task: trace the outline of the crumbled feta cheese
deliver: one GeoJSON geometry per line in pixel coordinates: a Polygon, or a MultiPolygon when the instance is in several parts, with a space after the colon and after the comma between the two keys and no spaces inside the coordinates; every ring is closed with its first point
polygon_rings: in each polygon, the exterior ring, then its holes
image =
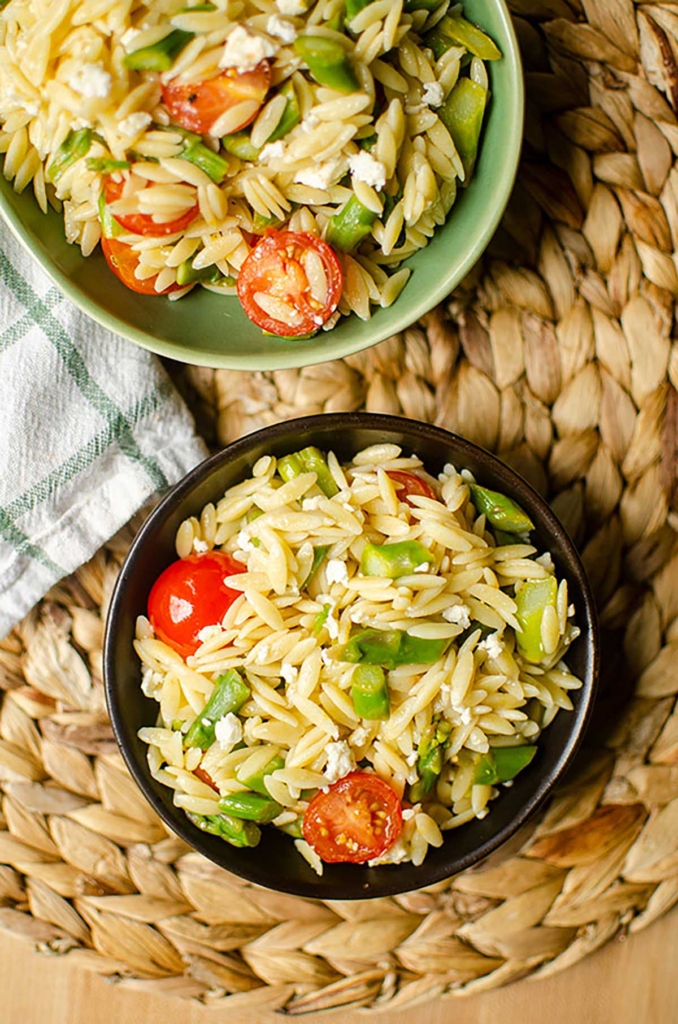
{"type": "Polygon", "coordinates": [[[126,137],[136,137],[150,125],[152,118],[150,114],[144,111],[140,111],[129,115],[118,123],[118,131],[126,137]]]}
{"type": "Polygon", "coordinates": [[[472,712],[469,707],[465,707],[453,706],[453,710],[458,714],[462,723],[466,725],[471,723],[472,718],[472,712]]]}
{"type": "Polygon", "coordinates": [[[197,553],[203,553],[209,550],[209,545],[204,541],[198,537],[194,537],[192,545],[193,549],[197,553]]]}
{"type": "Polygon", "coordinates": [[[242,724],[237,716],[232,711],[218,719],[215,725],[215,737],[221,749],[223,750],[231,748],[242,739],[242,724]]]}
{"type": "Polygon", "coordinates": [[[131,27],[125,31],[120,38],[120,41],[125,50],[129,52],[130,45],[133,41],[140,33],[139,29],[131,27]]]}
{"type": "Polygon", "coordinates": [[[268,660],[270,656],[270,645],[264,643],[258,650],[255,656],[256,663],[261,664],[265,664],[268,660]]]}
{"type": "Polygon", "coordinates": [[[398,864],[408,860],[411,858],[410,850],[403,841],[401,837],[380,857],[367,861],[369,867],[376,866],[383,864],[398,864]]]}
{"type": "Polygon", "coordinates": [[[555,568],[552,557],[548,551],[533,560],[543,566],[548,572],[553,573],[555,572],[555,568]]]}
{"type": "Polygon", "coordinates": [[[429,571],[429,562],[424,562],[414,567],[414,573],[424,573],[429,571]]]}
{"type": "Polygon", "coordinates": [[[351,749],[346,741],[333,742],[328,743],[325,749],[327,754],[327,762],[323,774],[328,783],[331,784],[348,774],[355,769],[356,763],[351,749]]]}
{"type": "Polygon", "coordinates": [[[334,663],[327,649],[323,648],[321,651],[321,659],[323,663],[326,667],[332,666],[334,663]]]}
{"type": "Polygon", "coordinates": [[[109,96],[112,82],[111,75],[100,64],[88,63],[78,68],[68,79],[68,85],[77,93],[87,98],[105,98],[109,96]]]}
{"type": "Polygon", "coordinates": [[[308,498],[304,498],[302,501],[302,511],[312,511],[317,510],[324,499],[324,497],[319,495],[308,498]]]}
{"type": "Polygon", "coordinates": [[[503,649],[503,645],[500,641],[500,634],[496,632],[489,635],[477,645],[477,649],[486,651],[489,658],[498,658],[502,653],[503,649]]]}
{"type": "Polygon", "coordinates": [[[196,639],[203,643],[224,632],[222,624],[215,624],[203,627],[196,635],[196,639]]]}
{"type": "Polygon", "coordinates": [[[164,677],[162,673],[155,672],[149,668],[146,668],[143,674],[141,688],[145,696],[154,699],[159,699],[163,684],[164,677]]]}
{"type": "Polygon", "coordinates": [[[339,160],[331,160],[323,163],[308,166],[297,171],[294,177],[294,182],[312,188],[325,190],[343,175],[344,167],[343,162],[339,160]]]}
{"type": "Polygon", "coordinates": [[[276,0],[276,5],[281,14],[289,16],[299,16],[306,12],[306,5],[304,0],[276,0]]]}
{"type": "Polygon", "coordinates": [[[281,666],[280,676],[288,683],[292,683],[298,676],[298,669],[297,667],[284,663],[281,666]]]}
{"type": "Polygon", "coordinates": [[[386,182],[386,169],[384,165],[373,157],[369,152],[361,150],[357,153],[349,156],[349,169],[352,175],[355,179],[379,190],[385,186],[386,182]]]}
{"type": "Polygon", "coordinates": [[[339,625],[333,613],[333,609],[330,609],[324,623],[326,629],[331,640],[337,639],[339,634],[339,625]]]}
{"type": "Polygon", "coordinates": [[[361,747],[366,744],[369,739],[370,734],[369,730],[362,726],[360,726],[354,730],[351,737],[353,744],[357,747],[361,747]]]}
{"type": "Polygon", "coordinates": [[[242,70],[252,70],[266,58],[274,56],[278,46],[262,36],[256,35],[240,24],[236,26],[227,37],[219,64],[222,69],[232,67],[242,70]]]}
{"type": "Polygon", "coordinates": [[[455,604],[443,610],[442,617],[448,622],[459,625],[463,629],[469,628],[471,624],[470,613],[470,609],[465,604],[455,604]]]}
{"type": "Polygon", "coordinates": [[[245,526],[238,534],[236,540],[238,548],[244,552],[253,551],[255,546],[252,541],[250,531],[245,526]]]}
{"type": "Polygon", "coordinates": [[[274,14],[269,16],[266,25],[266,32],[271,35],[279,39],[284,43],[292,43],[297,37],[296,29],[292,23],[284,20],[274,14]]]}
{"type": "Polygon", "coordinates": [[[278,140],[277,142],[271,143],[264,146],[259,155],[259,162],[265,164],[269,163],[271,161],[281,160],[284,156],[285,147],[282,140],[278,140]]]}
{"type": "Polygon", "coordinates": [[[340,559],[330,559],[326,565],[326,578],[328,584],[339,583],[346,585],[349,579],[347,567],[345,561],[340,559]]]}
{"type": "Polygon", "coordinates": [[[411,767],[415,765],[417,761],[418,757],[417,751],[413,751],[409,754],[405,758],[406,763],[411,767]]]}
{"type": "Polygon", "coordinates": [[[444,96],[444,92],[442,87],[439,82],[436,81],[425,84],[422,98],[424,103],[431,107],[438,107],[442,104],[444,96]]]}
{"type": "Polygon", "coordinates": [[[312,111],[307,113],[300,127],[304,133],[309,134],[320,122],[320,120],[312,111]]]}

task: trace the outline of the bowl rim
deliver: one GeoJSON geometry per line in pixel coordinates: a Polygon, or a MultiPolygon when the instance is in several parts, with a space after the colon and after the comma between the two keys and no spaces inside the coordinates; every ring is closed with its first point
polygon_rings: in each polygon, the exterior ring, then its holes
{"type": "Polygon", "coordinates": [[[295,881],[276,884],[276,879],[264,882],[256,871],[250,870],[249,861],[245,856],[238,868],[221,866],[251,882],[297,896],[327,899],[363,899],[394,895],[437,883],[481,862],[515,835],[544,802],[571,765],[590,722],[598,684],[600,657],[600,642],[595,599],[581,558],[572,540],[545,500],[521,475],[486,449],[453,432],[437,426],[404,417],[364,412],[319,414],[283,421],[261,428],[232,442],[197,465],[165,495],[141,527],[128,551],[113,589],[106,620],[103,648],[103,671],[106,702],[116,741],[128,769],[147,800],[166,824],[194,849],[213,863],[217,863],[201,843],[201,834],[178,807],[169,809],[152,788],[150,773],[126,746],[123,709],[115,685],[114,637],[120,616],[120,607],[127,581],[155,527],[169,509],[188,495],[217,468],[245,453],[252,444],[264,438],[272,441],[288,433],[301,433],[321,424],[338,429],[347,426],[387,430],[412,429],[413,424],[430,438],[448,446],[451,440],[457,449],[476,459],[489,461],[497,476],[509,484],[511,494],[526,504],[538,507],[548,531],[559,535],[569,558],[568,575],[575,577],[583,595],[582,632],[589,645],[590,659],[589,672],[583,679],[570,731],[553,767],[540,781],[533,794],[505,826],[466,855],[451,859],[452,867],[426,868],[420,884],[398,885],[397,865],[393,865],[393,883],[379,884],[375,892],[358,891],[347,894],[341,881],[332,888],[325,880],[320,896],[311,882],[295,881]]]}
{"type": "Polygon", "coordinates": [[[504,114],[509,142],[503,154],[501,176],[491,204],[483,205],[478,220],[481,228],[474,236],[473,242],[460,259],[449,266],[434,288],[419,299],[403,305],[401,314],[380,328],[376,320],[374,332],[363,338],[355,338],[350,334],[328,345],[326,333],[316,334],[314,348],[297,349],[293,343],[269,353],[250,355],[246,349],[241,352],[203,354],[189,351],[178,342],[155,337],[148,331],[130,324],[105,310],[51,260],[48,253],[39,247],[32,248],[19,212],[8,198],[11,184],[3,181],[0,190],[0,214],[15,237],[51,280],[79,309],[104,328],[158,355],[188,364],[239,370],[277,370],[340,359],[366,349],[406,328],[442,302],[478,261],[491,239],[503,215],[515,182],[522,145],[525,97],[524,79],[519,45],[506,0],[493,0],[509,44],[502,56],[510,75],[512,100],[504,114]]]}

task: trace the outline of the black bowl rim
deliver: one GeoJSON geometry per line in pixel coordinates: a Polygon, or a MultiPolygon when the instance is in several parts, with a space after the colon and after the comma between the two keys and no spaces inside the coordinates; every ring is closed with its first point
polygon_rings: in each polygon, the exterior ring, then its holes
{"type": "Polygon", "coordinates": [[[243,857],[239,866],[221,867],[253,883],[300,897],[330,899],[361,899],[395,895],[431,885],[460,873],[482,861],[518,832],[546,799],[570,766],[579,748],[590,719],[598,683],[600,647],[595,599],[579,554],[568,534],[545,500],[521,475],[488,450],[451,431],[419,420],[379,413],[351,412],[347,413],[324,413],[276,422],[237,439],[201,462],[172,487],[145,521],[131,545],[112,591],[106,622],[103,649],[103,669],[106,703],[116,741],[129,771],[144,795],[161,819],[186,843],[213,863],[220,863],[203,847],[201,834],[180,809],[168,809],[149,785],[150,775],[127,748],[124,737],[124,713],[116,692],[113,636],[117,627],[121,597],[138,556],[153,533],[156,521],[163,517],[167,508],[179,502],[218,467],[246,452],[251,445],[264,438],[273,440],[282,435],[300,433],[319,425],[412,431],[414,425],[417,432],[446,445],[452,441],[457,449],[473,457],[490,463],[495,474],[507,483],[510,493],[530,509],[530,503],[538,508],[549,532],[559,536],[567,552],[569,574],[575,577],[584,597],[582,613],[590,645],[590,669],[587,677],[582,680],[577,715],[555,765],[543,778],[532,796],[503,828],[466,855],[450,859],[450,866],[427,870],[426,861],[421,865],[421,884],[404,886],[398,883],[397,865],[393,865],[393,883],[380,884],[374,892],[359,891],[347,893],[343,883],[332,887],[323,881],[321,897],[313,885],[300,881],[285,882],[275,877],[263,883],[259,873],[250,869],[249,859],[243,857]]]}

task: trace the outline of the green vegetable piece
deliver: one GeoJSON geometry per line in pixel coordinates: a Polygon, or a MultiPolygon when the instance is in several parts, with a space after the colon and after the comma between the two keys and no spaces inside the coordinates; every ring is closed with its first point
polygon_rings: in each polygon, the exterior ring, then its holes
{"type": "Polygon", "coordinates": [[[537,750],[537,746],[517,746],[515,747],[499,747],[491,749],[487,754],[481,756],[477,764],[474,777],[474,784],[493,785],[511,780],[533,760],[537,750]]]}
{"type": "Polygon", "coordinates": [[[441,0],[405,0],[404,7],[403,9],[408,12],[420,10],[434,11],[440,6],[441,0]]]}
{"type": "Polygon", "coordinates": [[[475,484],[470,484],[470,489],[473,502],[479,513],[484,514],[491,525],[508,534],[523,533],[534,529],[534,525],[529,517],[518,504],[500,492],[490,490],[475,484]]]}
{"type": "Polygon", "coordinates": [[[327,497],[332,497],[338,493],[339,489],[332,475],[324,455],[316,447],[308,447],[298,452],[284,457],[278,461],[277,466],[278,473],[286,482],[308,472],[315,472],[317,477],[317,485],[327,497]]]}
{"type": "Polygon", "coordinates": [[[123,64],[130,69],[140,71],[151,71],[162,72],[170,69],[179,54],[194,37],[194,33],[184,31],[179,29],[175,29],[162,39],[153,44],[128,53],[123,58],[123,64]]]}
{"type": "Polygon", "coordinates": [[[325,23],[327,28],[337,32],[343,32],[346,19],[346,13],[345,9],[341,9],[325,23]]]}
{"type": "Polygon", "coordinates": [[[439,117],[451,135],[464,167],[465,183],[469,182],[474,168],[487,97],[487,90],[469,78],[463,77],[457,82],[447,99],[438,110],[439,117]]]}
{"type": "Polygon", "coordinates": [[[351,697],[355,711],[361,718],[373,721],[389,719],[390,711],[390,699],[388,686],[384,670],[381,666],[372,664],[358,664],[354,670],[351,679],[351,697]]]}
{"type": "Polygon", "coordinates": [[[295,839],[303,839],[303,817],[299,817],[292,822],[278,826],[281,830],[295,839]]]}
{"type": "Polygon", "coordinates": [[[225,673],[219,676],[209,699],[202,711],[192,723],[184,739],[184,746],[189,747],[198,747],[205,750],[211,746],[215,739],[215,726],[219,719],[230,712],[236,713],[250,696],[250,689],[244,682],[240,674],[234,669],[230,669],[225,673]]]}
{"type": "Polygon", "coordinates": [[[176,13],[178,14],[185,13],[208,12],[216,10],[215,5],[209,2],[199,3],[192,6],[181,7],[176,13]]]}
{"type": "Polygon", "coordinates": [[[272,133],[267,140],[267,143],[272,143],[281,139],[287,135],[295,126],[301,122],[301,110],[292,81],[289,78],[278,90],[279,95],[285,96],[287,102],[280,120],[272,133]]]}
{"type": "Polygon", "coordinates": [[[266,217],[261,214],[257,211],[254,211],[253,218],[253,227],[255,232],[262,232],[270,227],[274,227],[282,223],[280,219],[274,215],[266,217]]]}
{"type": "Polygon", "coordinates": [[[483,60],[499,60],[502,56],[501,52],[491,38],[475,25],[463,18],[446,15],[425,38],[425,43],[433,49],[436,60],[445,52],[453,46],[462,46],[472,54],[483,60]]]}
{"type": "Polygon", "coordinates": [[[197,282],[208,282],[213,283],[219,280],[222,276],[220,271],[214,266],[198,269],[194,269],[192,259],[183,262],[177,269],[177,284],[184,286],[197,282]]]}
{"type": "Polygon", "coordinates": [[[186,812],[189,819],[201,830],[217,836],[234,846],[241,848],[248,847],[252,848],[257,846],[261,837],[261,833],[257,825],[250,821],[246,821],[226,814],[221,814],[205,816],[190,812],[186,812]]]}
{"type": "Polygon", "coordinates": [[[315,617],[312,628],[312,632],[315,636],[323,629],[331,611],[331,607],[329,604],[325,604],[321,612],[318,613],[315,617]]]}
{"type": "Polygon", "coordinates": [[[544,612],[548,605],[557,610],[557,600],[558,584],[556,578],[550,575],[547,579],[528,580],[523,583],[515,598],[517,607],[516,616],[521,630],[516,632],[516,642],[519,651],[528,662],[539,663],[547,656],[542,640],[541,629],[544,612]]]}
{"type": "Polygon", "coordinates": [[[333,249],[348,252],[352,251],[369,235],[377,215],[368,209],[366,209],[353,193],[342,209],[330,219],[327,230],[326,241],[333,249]]]}
{"type": "Polygon", "coordinates": [[[195,141],[187,143],[180,157],[190,162],[205,172],[216,184],[220,184],[224,179],[228,171],[229,165],[227,160],[207,147],[203,143],[195,141]]]}
{"type": "Polygon", "coordinates": [[[329,546],[325,545],[314,547],[314,555],[312,564],[308,574],[302,584],[302,589],[306,588],[316,574],[326,557],[329,550],[329,546]]]}
{"type": "Polygon", "coordinates": [[[368,630],[353,636],[346,645],[339,649],[337,656],[339,661],[376,665],[391,670],[401,665],[410,664],[431,664],[439,659],[450,642],[448,639],[425,639],[413,637],[401,630],[384,631],[380,630],[368,630]]]}
{"type": "Polygon", "coordinates": [[[244,130],[222,138],[222,145],[225,150],[232,155],[245,162],[253,162],[257,160],[261,151],[259,148],[253,146],[250,140],[250,135],[248,131],[244,130]]]}
{"type": "Polygon", "coordinates": [[[420,801],[432,790],[440,775],[443,767],[445,750],[448,744],[452,726],[448,722],[434,720],[427,728],[422,736],[418,748],[417,772],[419,777],[416,783],[410,787],[410,799],[415,803],[420,801]]]}
{"type": "Polygon", "coordinates": [[[294,49],[306,64],[313,79],[319,84],[343,93],[353,93],[361,87],[343,47],[333,40],[320,36],[310,36],[300,35],[294,42],[294,49]]]}
{"type": "Polygon", "coordinates": [[[85,128],[70,132],[59,148],[47,171],[47,175],[50,181],[55,183],[61,178],[65,171],[69,168],[78,160],[85,157],[90,148],[93,134],[91,129],[85,128]]]}
{"type": "Polygon", "coordinates": [[[346,0],[346,19],[349,24],[358,13],[371,4],[375,0],[346,0]]]}
{"type": "Polygon", "coordinates": [[[374,148],[377,142],[378,138],[377,134],[375,133],[358,140],[356,140],[359,147],[364,150],[371,152],[374,148]]]}
{"type": "Polygon", "coordinates": [[[275,755],[266,765],[253,775],[242,777],[237,771],[236,774],[237,779],[250,790],[265,797],[269,797],[270,795],[265,785],[265,778],[273,772],[284,768],[285,762],[279,755],[275,755]]]}
{"type": "Polygon", "coordinates": [[[403,541],[383,545],[365,544],[361,558],[361,572],[368,576],[376,576],[394,579],[413,573],[418,566],[432,564],[434,560],[432,553],[418,541],[403,541]]]}
{"type": "Polygon", "coordinates": [[[511,545],[516,543],[516,538],[514,534],[505,531],[497,528],[493,530],[497,547],[511,545]]]}
{"type": "Polygon", "coordinates": [[[270,822],[282,812],[283,807],[269,796],[254,792],[236,792],[223,797],[219,801],[219,807],[222,812],[233,817],[262,824],[270,822]]]}
{"type": "Polygon", "coordinates": [[[108,174],[120,170],[128,170],[131,166],[131,162],[124,160],[116,160],[104,158],[88,158],[86,161],[86,166],[88,170],[99,173],[108,174]]]}
{"type": "Polygon", "coordinates": [[[124,230],[112,215],[108,206],[105,202],[103,190],[98,198],[98,213],[102,228],[102,235],[106,238],[112,238],[124,233],[124,230]]]}

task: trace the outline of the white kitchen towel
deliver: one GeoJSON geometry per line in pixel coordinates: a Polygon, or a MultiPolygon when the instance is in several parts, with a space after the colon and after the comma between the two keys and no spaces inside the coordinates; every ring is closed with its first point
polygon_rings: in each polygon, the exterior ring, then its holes
{"type": "Polygon", "coordinates": [[[178,480],[208,453],[188,411],[157,358],[96,324],[65,298],[0,221],[0,639],[56,582],[89,559],[155,492],[160,492],[178,480]]]}

